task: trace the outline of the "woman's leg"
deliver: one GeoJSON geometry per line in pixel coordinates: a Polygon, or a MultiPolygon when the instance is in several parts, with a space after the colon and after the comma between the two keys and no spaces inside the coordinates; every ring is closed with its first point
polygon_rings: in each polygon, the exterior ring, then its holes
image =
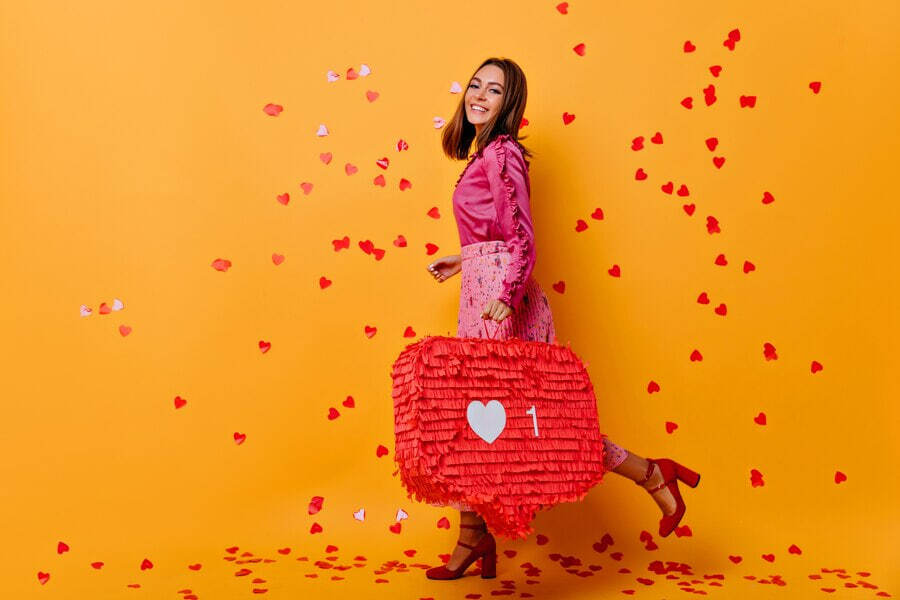
{"type": "MultiPolygon", "coordinates": [[[[447,569],[453,570],[459,567],[472,550],[457,544],[447,564],[446,565],[447,569]]],[[[471,545],[475,545],[486,534],[482,530],[460,527],[459,541],[471,545]]],[[[470,525],[483,525],[484,522],[477,512],[471,511],[460,511],[460,523],[470,525]]]]}
{"type": "MultiPolygon", "coordinates": [[[[645,459],[636,455],[604,438],[604,444],[607,450],[607,458],[604,463],[612,468],[608,469],[636,482],[644,478],[650,463],[645,459]]],[[[668,488],[663,488],[651,495],[665,515],[674,513],[677,505],[674,498],[668,488]]],[[[641,486],[649,490],[663,483],[663,478],[658,467],[654,467],[650,479],[641,486]]]]}

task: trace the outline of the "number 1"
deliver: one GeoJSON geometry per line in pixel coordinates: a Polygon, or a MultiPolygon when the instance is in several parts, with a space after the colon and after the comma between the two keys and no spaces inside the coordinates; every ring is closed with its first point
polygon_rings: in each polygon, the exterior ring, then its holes
{"type": "Polygon", "coordinates": [[[535,438],[539,436],[537,420],[536,413],[536,409],[533,404],[530,409],[525,413],[531,415],[533,419],[534,427],[534,432],[535,438]]]}

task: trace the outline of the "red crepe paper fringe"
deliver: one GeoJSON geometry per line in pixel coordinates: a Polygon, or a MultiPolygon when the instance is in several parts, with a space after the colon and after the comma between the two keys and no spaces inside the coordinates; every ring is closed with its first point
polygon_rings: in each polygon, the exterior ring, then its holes
{"type": "Polygon", "coordinates": [[[539,509],[581,500],[593,485],[602,482],[604,471],[604,434],[600,433],[593,387],[582,363],[568,345],[512,339],[500,340],[430,336],[407,346],[392,366],[395,425],[395,456],[402,482],[410,498],[429,503],[466,503],[479,513],[493,532],[511,539],[526,538],[534,531],[530,524],[539,509]],[[499,438],[489,445],[468,426],[465,409],[472,400],[487,402],[493,398],[503,402],[507,416],[506,426],[499,438]],[[540,436],[535,438],[532,417],[524,412],[531,405],[542,407],[538,416],[540,436]]]}

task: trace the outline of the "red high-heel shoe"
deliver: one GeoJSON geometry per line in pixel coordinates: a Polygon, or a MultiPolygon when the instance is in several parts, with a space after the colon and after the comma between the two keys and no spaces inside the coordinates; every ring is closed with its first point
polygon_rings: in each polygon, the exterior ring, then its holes
{"type": "Polygon", "coordinates": [[[483,579],[496,578],[496,543],[494,538],[487,528],[485,524],[477,525],[461,524],[460,527],[481,530],[486,533],[475,546],[461,542],[457,544],[470,549],[470,553],[456,570],[447,569],[444,564],[426,571],[426,575],[429,579],[448,580],[462,577],[467,568],[478,558],[482,558],[481,575],[483,579]]]}
{"type": "Polygon", "coordinates": [[[683,501],[676,480],[680,480],[693,488],[697,486],[700,478],[699,474],[669,459],[648,459],[648,468],[644,478],[634,483],[642,486],[650,479],[654,464],[660,469],[664,482],[652,489],[647,490],[651,495],[660,490],[667,487],[672,494],[676,502],[676,509],[673,514],[663,516],[659,524],[659,535],[666,538],[677,526],[685,513],[686,507],[683,501]]]}

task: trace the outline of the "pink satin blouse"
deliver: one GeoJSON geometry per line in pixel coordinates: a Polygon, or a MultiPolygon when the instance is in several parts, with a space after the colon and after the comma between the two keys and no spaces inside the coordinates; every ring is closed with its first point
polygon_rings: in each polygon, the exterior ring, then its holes
{"type": "Polygon", "coordinates": [[[535,238],[531,215],[529,166],[516,140],[508,134],[501,134],[481,150],[472,155],[457,182],[452,200],[461,246],[484,241],[501,240],[509,247],[512,257],[507,269],[499,299],[515,310],[520,305],[525,285],[533,270],[536,260],[535,238]]]}

